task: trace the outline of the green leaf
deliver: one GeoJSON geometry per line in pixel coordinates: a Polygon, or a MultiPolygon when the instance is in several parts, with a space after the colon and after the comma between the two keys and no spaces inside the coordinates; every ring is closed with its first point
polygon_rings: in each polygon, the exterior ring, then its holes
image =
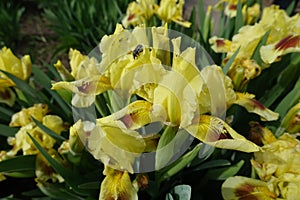
{"type": "Polygon", "coordinates": [[[243,18],[242,8],[242,4],[241,0],[238,0],[237,11],[237,13],[235,19],[235,25],[234,34],[237,34],[240,28],[244,25],[243,18]]]}
{"type": "Polygon", "coordinates": [[[265,93],[265,95],[261,98],[258,100],[262,103],[267,107],[271,106],[274,102],[290,88],[298,78],[300,74],[300,69],[298,65],[300,62],[300,57],[298,53],[297,53],[292,56],[290,64],[283,70],[282,70],[278,76],[277,81],[277,82],[273,88],[265,93]]]}
{"type": "Polygon", "coordinates": [[[183,156],[181,157],[169,166],[165,168],[160,171],[158,171],[157,175],[158,179],[160,182],[174,175],[180,171],[193,161],[192,160],[197,156],[197,155],[203,144],[202,143],[197,145],[194,148],[183,156]]]}
{"type": "Polygon", "coordinates": [[[275,110],[275,112],[280,113],[278,114],[282,117],[285,116],[285,115],[291,107],[297,103],[300,99],[300,78],[298,78],[298,80],[294,87],[281,101],[278,105],[275,110]]]}
{"type": "Polygon", "coordinates": [[[227,18],[226,23],[227,25],[225,29],[224,38],[229,39],[233,38],[232,37],[232,34],[234,30],[235,26],[235,22],[234,18],[231,18],[227,17],[226,20],[227,18]]]}
{"type": "Polygon", "coordinates": [[[16,157],[1,161],[0,164],[0,172],[19,172],[26,171],[35,170],[35,164],[36,156],[34,155],[26,155],[22,156],[16,156],[16,157]]]}
{"type": "Polygon", "coordinates": [[[291,16],[292,15],[296,5],[296,0],[293,0],[285,10],[288,16],[291,16]]]}
{"type": "Polygon", "coordinates": [[[200,25],[199,28],[203,36],[203,32],[202,32],[204,28],[205,12],[203,1],[204,0],[198,0],[198,4],[199,8],[198,6],[199,21],[200,25]]]}
{"type": "Polygon", "coordinates": [[[42,192],[48,196],[53,198],[54,199],[74,200],[83,200],[86,199],[75,194],[66,188],[64,184],[55,183],[39,182],[39,187],[42,192]]]}
{"type": "Polygon", "coordinates": [[[37,120],[33,117],[31,117],[31,118],[36,125],[47,134],[51,137],[58,141],[64,141],[67,139],[62,136],[58,134],[42,124],[42,123],[37,120]]]}
{"type": "Polygon", "coordinates": [[[227,74],[228,71],[233,62],[238,54],[240,49],[240,46],[230,58],[223,68],[222,70],[224,74],[227,74]]]}
{"type": "Polygon", "coordinates": [[[257,64],[260,65],[263,63],[263,62],[260,55],[260,48],[264,45],[265,45],[269,36],[270,32],[270,31],[271,30],[267,31],[261,39],[257,46],[256,47],[254,52],[252,56],[252,59],[256,60],[257,64]]]}
{"type": "Polygon", "coordinates": [[[53,158],[52,157],[35,139],[32,135],[28,134],[28,135],[36,147],[49,163],[57,173],[61,175],[64,179],[67,184],[76,192],[83,195],[86,194],[87,191],[82,190],[77,187],[80,184],[81,178],[78,174],[74,173],[70,170],[68,169],[53,158]]]}
{"type": "Polygon", "coordinates": [[[174,154],[174,140],[176,133],[178,129],[177,127],[166,126],[166,127],[159,140],[156,153],[155,162],[155,169],[159,170],[160,169],[165,166],[166,166],[173,156],[174,154]]]}
{"type": "Polygon", "coordinates": [[[0,112],[1,112],[6,115],[11,117],[14,113],[15,112],[11,110],[4,107],[0,106],[0,112]]]}
{"type": "Polygon", "coordinates": [[[236,175],[241,168],[244,164],[244,160],[241,160],[241,161],[237,163],[234,165],[227,167],[223,167],[216,169],[209,170],[206,175],[209,178],[207,179],[216,180],[226,180],[226,179],[235,175],[236,175]]]}
{"type": "Polygon", "coordinates": [[[193,171],[197,171],[209,169],[219,167],[229,166],[231,164],[228,160],[222,159],[217,159],[219,160],[214,160],[208,161],[193,169],[193,171]]]}
{"type": "Polygon", "coordinates": [[[19,129],[20,128],[10,127],[9,126],[2,124],[0,124],[0,135],[7,137],[11,137],[15,136],[16,133],[19,129]]]}
{"type": "Polygon", "coordinates": [[[100,182],[98,181],[96,182],[90,182],[78,185],[78,188],[85,189],[97,189],[98,190],[100,186],[100,182]]]}
{"type": "Polygon", "coordinates": [[[32,178],[36,176],[35,171],[36,170],[22,170],[24,171],[16,172],[5,172],[3,173],[5,176],[17,178],[32,178]]]}
{"type": "Polygon", "coordinates": [[[71,108],[70,104],[66,103],[62,98],[60,95],[58,95],[56,91],[51,90],[51,80],[42,70],[35,66],[32,69],[34,76],[34,81],[44,88],[56,101],[59,105],[61,109],[60,109],[55,106],[53,106],[53,103],[49,105],[51,108],[51,109],[55,110],[61,114],[62,115],[66,115],[63,117],[68,118],[73,115],[71,113],[71,108]],[[64,112],[59,112],[61,110],[64,112]]]}
{"type": "Polygon", "coordinates": [[[15,83],[17,88],[19,88],[24,94],[30,95],[25,99],[30,102],[34,102],[31,100],[36,100],[41,103],[47,102],[47,99],[46,99],[41,96],[37,94],[40,94],[26,82],[11,74],[5,71],[1,70],[0,71],[3,73],[15,83]]]}

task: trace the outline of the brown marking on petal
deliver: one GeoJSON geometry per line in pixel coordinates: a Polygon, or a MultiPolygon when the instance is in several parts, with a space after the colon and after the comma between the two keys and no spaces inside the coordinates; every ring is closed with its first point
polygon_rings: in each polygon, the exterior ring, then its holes
{"type": "Polygon", "coordinates": [[[237,5],[231,4],[229,6],[230,11],[231,10],[237,10],[237,5]]]}
{"type": "Polygon", "coordinates": [[[132,120],[132,115],[128,114],[127,114],[126,115],[120,118],[119,120],[123,122],[127,128],[131,127],[134,123],[133,118],[132,120]]]}
{"type": "Polygon", "coordinates": [[[91,133],[90,131],[86,131],[85,133],[87,138],[88,137],[92,134],[91,133]]]}
{"type": "Polygon", "coordinates": [[[11,94],[10,94],[9,90],[5,90],[2,92],[0,92],[0,96],[4,99],[10,99],[11,98],[11,94]]]}
{"type": "Polygon", "coordinates": [[[238,187],[235,192],[236,196],[239,197],[239,200],[258,200],[258,198],[254,195],[250,193],[254,192],[254,186],[250,185],[246,183],[247,184],[244,184],[238,187]]]}
{"type": "Polygon", "coordinates": [[[278,50],[284,50],[292,47],[296,47],[300,46],[300,37],[299,35],[295,36],[291,35],[288,35],[288,36],[279,41],[275,46],[275,49],[278,50]]]}
{"type": "Polygon", "coordinates": [[[91,82],[85,82],[81,85],[83,86],[78,86],[78,89],[80,92],[87,93],[90,91],[91,87],[91,82]]]}
{"type": "Polygon", "coordinates": [[[149,183],[149,179],[147,175],[146,174],[142,174],[138,176],[138,185],[139,189],[144,190],[148,187],[149,183]]]}
{"type": "Polygon", "coordinates": [[[225,44],[224,40],[220,39],[217,39],[216,41],[217,47],[224,46],[225,44]]]}
{"type": "Polygon", "coordinates": [[[250,127],[250,130],[248,139],[256,144],[260,146],[263,146],[262,137],[263,137],[263,133],[262,129],[263,127],[257,122],[253,122],[253,121],[249,123],[250,127]]]}
{"type": "Polygon", "coordinates": [[[250,100],[253,104],[253,105],[261,110],[265,110],[267,108],[265,106],[258,101],[254,99],[250,99],[250,100]]]}
{"type": "Polygon", "coordinates": [[[232,137],[224,127],[223,130],[218,139],[218,140],[225,139],[234,139],[232,137]]]}
{"type": "Polygon", "coordinates": [[[128,21],[132,20],[135,16],[135,14],[133,13],[129,15],[127,19],[128,21]]]}

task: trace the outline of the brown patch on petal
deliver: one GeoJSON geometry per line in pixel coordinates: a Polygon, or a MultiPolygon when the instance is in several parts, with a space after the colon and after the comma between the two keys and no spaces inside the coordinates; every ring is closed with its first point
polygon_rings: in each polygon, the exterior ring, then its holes
{"type": "Polygon", "coordinates": [[[267,108],[265,106],[258,101],[254,99],[250,99],[250,100],[253,104],[253,105],[261,110],[265,110],[267,108]]]}
{"type": "Polygon", "coordinates": [[[131,127],[134,123],[133,119],[131,114],[128,114],[119,119],[121,121],[125,124],[126,128],[127,128],[131,127]]]}
{"type": "Polygon", "coordinates": [[[216,41],[217,47],[224,46],[225,44],[224,40],[218,39],[216,41]]]}
{"type": "Polygon", "coordinates": [[[86,131],[85,133],[87,138],[88,137],[92,134],[91,133],[90,131],[86,131]]]}
{"type": "Polygon", "coordinates": [[[134,12],[133,14],[130,14],[127,19],[128,21],[132,20],[135,16],[134,12]]]}
{"type": "Polygon", "coordinates": [[[299,35],[295,36],[291,35],[288,35],[288,36],[284,38],[275,45],[275,49],[278,50],[285,50],[289,48],[294,47],[300,46],[300,37],[299,35]]]}
{"type": "Polygon", "coordinates": [[[1,95],[2,99],[10,99],[11,98],[11,94],[10,94],[9,90],[5,89],[5,90],[0,92],[0,97],[1,95]]]}
{"type": "Polygon", "coordinates": [[[262,126],[257,122],[251,122],[249,123],[250,127],[249,140],[260,146],[263,146],[262,137],[263,137],[262,134],[263,136],[262,130],[262,126]]]}
{"type": "Polygon", "coordinates": [[[91,82],[85,82],[81,85],[83,86],[79,86],[78,89],[80,92],[87,93],[90,91],[91,87],[91,82]]]}
{"type": "Polygon", "coordinates": [[[230,11],[231,10],[237,10],[237,5],[231,4],[229,6],[230,11]]]}
{"type": "Polygon", "coordinates": [[[259,199],[255,196],[256,195],[250,194],[254,192],[254,186],[252,186],[248,184],[244,184],[242,185],[236,189],[235,193],[238,198],[239,196],[239,200],[257,200],[259,199]]]}

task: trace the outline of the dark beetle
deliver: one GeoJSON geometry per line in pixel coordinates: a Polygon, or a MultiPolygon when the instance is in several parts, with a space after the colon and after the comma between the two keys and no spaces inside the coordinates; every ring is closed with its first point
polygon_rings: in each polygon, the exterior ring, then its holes
{"type": "Polygon", "coordinates": [[[139,45],[137,45],[135,49],[134,49],[132,53],[133,53],[133,58],[135,59],[139,56],[142,51],[143,53],[143,47],[140,43],[139,45]]]}

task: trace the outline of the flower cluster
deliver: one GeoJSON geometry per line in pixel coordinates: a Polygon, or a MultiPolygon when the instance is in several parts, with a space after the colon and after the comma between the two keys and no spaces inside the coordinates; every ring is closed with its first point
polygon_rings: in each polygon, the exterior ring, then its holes
{"type": "Polygon", "coordinates": [[[212,45],[212,49],[216,52],[222,52],[227,53],[226,59],[225,57],[222,63],[226,63],[233,55],[237,50],[238,52],[233,63],[230,67],[228,74],[232,79],[237,90],[245,90],[248,81],[260,75],[261,70],[265,69],[270,66],[271,63],[278,62],[283,55],[293,52],[299,52],[299,44],[300,39],[299,24],[300,18],[298,14],[291,17],[288,16],[285,11],[279,8],[279,6],[274,5],[264,8],[261,20],[253,25],[247,25],[240,28],[237,34],[232,37],[232,41],[223,38],[219,38],[215,36],[210,39],[210,44],[212,45]],[[260,53],[262,62],[261,62],[255,57],[254,52],[258,48],[260,53]],[[263,37],[267,37],[265,44],[260,47],[258,46],[263,37]]]}
{"type": "Polygon", "coordinates": [[[184,0],[161,0],[159,5],[156,4],[154,0],[137,0],[130,3],[128,6],[125,18],[122,20],[122,24],[126,27],[130,26],[135,26],[143,24],[146,26],[150,23],[154,15],[155,15],[161,20],[163,24],[165,23],[174,22],[182,26],[187,27],[191,26],[190,22],[184,20],[182,16],[183,10],[184,0]]]}
{"type": "Polygon", "coordinates": [[[222,192],[224,199],[238,199],[251,196],[251,198],[260,199],[296,199],[299,197],[300,175],[299,168],[300,164],[298,159],[300,155],[300,141],[294,136],[286,133],[277,139],[269,141],[267,140],[261,151],[254,153],[254,157],[251,161],[252,165],[256,172],[260,180],[239,176],[229,178],[222,184],[222,192]]]}

